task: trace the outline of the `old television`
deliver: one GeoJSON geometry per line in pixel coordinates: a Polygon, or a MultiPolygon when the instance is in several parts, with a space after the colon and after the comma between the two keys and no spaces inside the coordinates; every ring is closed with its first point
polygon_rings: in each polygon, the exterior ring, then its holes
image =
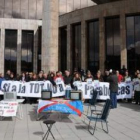
{"type": "Polygon", "coordinates": [[[73,100],[82,100],[82,91],[71,91],[70,94],[70,99],[73,100]]]}
{"type": "Polygon", "coordinates": [[[17,99],[17,93],[15,92],[4,92],[4,100],[7,101],[16,101],[17,99]]]}
{"type": "Polygon", "coordinates": [[[52,91],[44,90],[42,90],[41,95],[41,99],[44,100],[51,100],[52,98],[52,91]]]}

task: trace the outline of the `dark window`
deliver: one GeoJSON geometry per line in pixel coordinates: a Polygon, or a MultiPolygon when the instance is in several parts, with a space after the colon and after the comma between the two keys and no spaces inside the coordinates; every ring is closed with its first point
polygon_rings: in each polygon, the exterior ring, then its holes
{"type": "Polygon", "coordinates": [[[63,73],[65,69],[66,71],[67,65],[67,28],[65,27],[62,28],[60,28],[60,45],[58,46],[60,46],[59,50],[60,48],[59,53],[60,51],[59,55],[60,53],[60,68],[63,73]]]}
{"type": "Polygon", "coordinates": [[[128,69],[132,69],[130,70],[134,72],[136,69],[140,69],[140,16],[128,16],[130,17],[126,17],[126,22],[127,34],[126,32],[127,36],[126,38],[127,42],[127,55],[128,69]]]}
{"type": "Polygon", "coordinates": [[[40,26],[38,30],[38,72],[41,71],[41,55],[42,53],[41,54],[42,48],[41,50],[42,46],[41,48],[42,42],[42,27],[40,26]]]}
{"type": "Polygon", "coordinates": [[[15,30],[5,30],[5,72],[8,70],[10,70],[16,74],[17,62],[17,31],[15,30]]]}
{"type": "Polygon", "coordinates": [[[119,70],[120,68],[120,19],[118,18],[108,18],[110,19],[106,19],[105,25],[106,35],[106,56],[105,67],[108,69],[112,68],[113,69],[119,70]]]}
{"type": "Polygon", "coordinates": [[[22,31],[22,50],[21,65],[21,71],[22,71],[26,72],[24,71],[32,72],[33,70],[33,45],[34,35],[33,31],[22,31]]]}
{"type": "Polygon", "coordinates": [[[88,30],[87,34],[88,48],[88,68],[91,72],[96,73],[99,68],[99,22],[97,21],[91,21],[89,22],[88,23],[88,30]]]}
{"type": "Polygon", "coordinates": [[[72,30],[72,65],[73,69],[76,68],[77,69],[81,69],[81,25],[79,24],[75,24],[77,25],[73,25],[72,30]]]}

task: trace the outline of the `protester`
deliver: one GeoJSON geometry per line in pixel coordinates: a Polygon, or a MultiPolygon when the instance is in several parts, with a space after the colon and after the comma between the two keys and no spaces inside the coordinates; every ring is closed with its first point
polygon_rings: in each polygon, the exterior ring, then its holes
{"type": "Polygon", "coordinates": [[[24,71],[21,76],[20,81],[25,82],[26,82],[26,79],[24,71]]]}
{"type": "MultiPolygon", "coordinates": [[[[1,85],[4,80],[5,82],[5,79],[2,73],[0,73],[0,91],[1,89],[1,85]]],[[[3,95],[0,95],[0,100],[4,99],[3,98],[3,95]]]]}
{"type": "Polygon", "coordinates": [[[26,72],[25,75],[26,82],[29,82],[30,81],[29,72],[26,72]]]}
{"type": "Polygon", "coordinates": [[[99,82],[104,82],[103,77],[101,73],[101,71],[98,71],[96,75],[95,80],[99,80],[99,82]]]}
{"type": "Polygon", "coordinates": [[[124,82],[131,82],[132,81],[128,71],[127,69],[125,72],[124,78],[124,82]]]}
{"type": "Polygon", "coordinates": [[[43,80],[45,81],[49,80],[48,79],[47,73],[44,73],[43,76],[43,80]]]}
{"type": "Polygon", "coordinates": [[[67,70],[66,69],[64,77],[64,81],[65,85],[71,85],[72,83],[72,78],[69,71],[67,70]]]}
{"type": "Polygon", "coordinates": [[[72,78],[69,71],[67,69],[65,72],[64,79],[64,83],[66,87],[65,94],[65,99],[70,99],[70,93],[72,85],[72,81],[73,83],[72,78]]]}
{"type": "Polygon", "coordinates": [[[2,73],[0,73],[0,89],[1,91],[1,87],[2,81],[5,81],[5,79],[2,73]]]}
{"type": "Polygon", "coordinates": [[[140,104],[140,72],[137,76],[137,77],[134,82],[134,94],[135,104],[140,104]]]}
{"type": "Polygon", "coordinates": [[[123,77],[124,76],[127,69],[126,68],[124,64],[123,66],[120,73],[123,77]]]}
{"type": "Polygon", "coordinates": [[[110,92],[111,106],[112,109],[117,108],[117,100],[118,86],[118,78],[115,71],[113,71],[113,73],[107,78],[109,79],[107,79],[110,85],[110,86],[109,89],[110,87],[110,92]]]}
{"type": "Polygon", "coordinates": [[[54,76],[54,80],[55,82],[58,78],[62,81],[64,81],[61,71],[57,71],[56,74],[55,78],[54,76]]]}
{"type": "Polygon", "coordinates": [[[109,71],[107,70],[106,69],[103,77],[105,83],[106,81],[107,83],[107,79],[109,76],[109,71]]]}
{"type": "Polygon", "coordinates": [[[53,86],[56,86],[56,83],[54,82],[55,74],[54,72],[49,72],[47,80],[51,82],[53,86]]]}
{"type": "Polygon", "coordinates": [[[32,81],[38,81],[37,73],[36,75],[34,72],[32,79],[32,81]]]}
{"type": "Polygon", "coordinates": [[[123,77],[119,72],[117,69],[116,74],[118,78],[118,83],[123,82],[123,77]]]}
{"type": "Polygon", "coordinates": [[[38,76],[38,81],[43,81],[44,80],[43,75],[43,73],[41,71],[38,76]]]}
{"type": "Polygon", "coordinates": [[[77,81],[81,81],[81,78],[79,73],[75,73],[73,80],[73,82],[77,81]]]}
{"type": "Polygon", "coordinates": [[[11,72],[10,75],[10,79],[8,80],[14,81],[15,80],[14,73],[11,72]]]}
{"type": "Polygon", "coordinates": [[[88,70],[84,81],[86,82],[87,82],[87,80],[91,79],[89,80],[93,81],[93,77],[90,71],[88,70]]]}
{"type": "Polygon", "coordinates": [[[16,81],[20,81],[20,76],[21,75],[17,74],[15,79],[16,81]]]}
{"type": "Polygon", "coordinates": [[[5,77],[5,80],[10,80],[10,76],[11,72],[10,70],[7,70],[5,77]]]}
{"type": "Polygon", "coordinates": [[[29,81],[32,81],[33,79],[33,73],[31,71],[29,74],[29,81]]]}

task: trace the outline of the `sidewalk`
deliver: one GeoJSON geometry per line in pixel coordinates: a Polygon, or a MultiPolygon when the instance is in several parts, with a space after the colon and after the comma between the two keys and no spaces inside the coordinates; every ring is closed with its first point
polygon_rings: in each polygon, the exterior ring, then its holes
{"type": "MultiPolygon", "coordinates": [[[[140,105],[137,105],[129,103],[119,103],[117,109],[115,109],[111,110],[109,116],[108,120],[109,122],[109,134],[106,134],[101,128],[101,124],[97,122],[97,131],[96,129],[95,134],[93,137],[87,130],[88,119],[84,116],[80,117],[73,115],[63,115],[59,113],[53,113],[50,115],[50,119],[53,119],[57,121],[55,125],[53,126],[52,131],[56,139],[61,140],[140,140],[140,105]]],[[[47,129],[47,127],[41,122],[44,120],[38,121],[36,121],[36,109],[37,105],[33,104],[34,105],[24,104],[23,107],[24,116],[23,120],[20,120],[16,118],[6,118],[2,121],[0,121],[0,140],[42,140],[42,138],[47,129]]],[[[103,103],[99,103],[96,108],[99,109],[102,107],[103,103]]],[[[52,140],[51,134],[48,139],[52,140]]],[[[85,110],[86,112],[86,107],[85,110]]]]}

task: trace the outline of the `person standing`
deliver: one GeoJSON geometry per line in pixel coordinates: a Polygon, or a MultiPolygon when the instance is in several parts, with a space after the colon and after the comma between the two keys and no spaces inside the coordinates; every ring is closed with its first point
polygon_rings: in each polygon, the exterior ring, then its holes
{"type": "Polygon", "coordinates": [[[10,80],[10,76],[11,72],[10,70],[7,70],[5,77],[5,80],[10,80]]]}
{"type": "Polygon", "coordinates": [[[110,90],[111,107],[112,109],[117,108],[117,100],[118,86],[118,78],[115,71],[113,71],[113,73],[109,76],[107,80],[110,84],[110,88],[109,86],[110,90]]]}
{"type": "Polygon", "coordinates": [[[134,93],[135,104],[140,104],[140,74],[138,74],[137,77],[134,82],[134,89],[135,95],[134,93]]]}

